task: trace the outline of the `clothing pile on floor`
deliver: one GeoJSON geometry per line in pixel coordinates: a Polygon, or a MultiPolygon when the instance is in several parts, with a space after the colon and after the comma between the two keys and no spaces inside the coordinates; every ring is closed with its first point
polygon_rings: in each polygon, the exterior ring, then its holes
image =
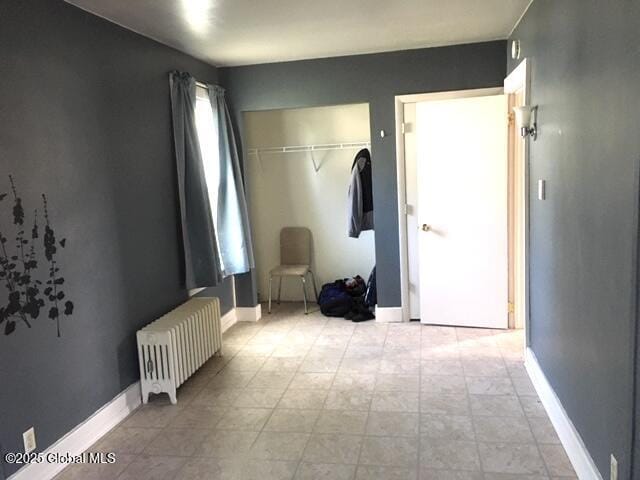
{"type": "Polygon", "coordinates": [[[323,285],[318,299],[318,303],[321,311],[324,315],[332,317],[341,317],[356,322],[360,322],[373,319],[375,315],[372,313],[377,300],[376,295],[375,266],[367,283],[358,275],[352,278],[340,279],[333,282],[323,285]]]}

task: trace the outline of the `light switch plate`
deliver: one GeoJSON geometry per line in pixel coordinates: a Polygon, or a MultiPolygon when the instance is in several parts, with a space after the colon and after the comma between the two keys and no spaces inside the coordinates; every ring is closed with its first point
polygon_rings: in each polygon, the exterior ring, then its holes
{"type": "Polygon", "coordinates": [[[541,200],[545,200],[546,194],[546,181],[542,179],[538,179],[538,199],[541,200]]]}
{"type": "Polygon", "coordinates": [[[25,453],[30,453],[36,449],[36,440],[34,427],[32,427],[23,433],[23,439],[24,449],[25,453]]]}

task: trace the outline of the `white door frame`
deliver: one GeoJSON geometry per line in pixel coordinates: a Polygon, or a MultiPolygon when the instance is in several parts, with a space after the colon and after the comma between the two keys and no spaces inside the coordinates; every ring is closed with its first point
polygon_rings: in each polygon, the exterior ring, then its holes
{"type": "MultiPolygon", "coordinates": [[[[520,212],[524,220],[524,259],[523,284],[524,310],[525,351],[530,345],[530,290],[529,286],[530,274],[530,259],[529,255],[530,225],[529,213],[531,200],[529,184],[530,172],[530,142],[531,136],[524,137],[524,168],[522,169],[524,177],[523,182],[525,193],[524,211],[520,212]]],[[[512,94],[522,90],[525,105],[531,105],[530,92],[531,94],[530,81],[531,69],[529,61],[525,58],[518,65],[504,80],[504,94],[512,94]]]]}
{"type": "MultiPolygon", "coordinates": [[[[504,81],[504,88],[500,87],[451,91],[421,94],[395,95],[396,138],[396,150],[397,198],[400,256],[402,322],[410,321],[409,302],[409,281],[407,236],[406,177],[404,140],[403,136],[404,104],[411,103],[492,95],[507,93],[513,93],[519,90],[523,90],[526,105],[530,103],[530,84],[528,63],[525,58],[504,81]]],[[[526,202],[524,215],[525,221],[525,297],[526,301],[525,316],[525,344],[529,346],[529,281],[529,244],[529,226],[528,205],[529,201],[528,172],[529,159],[528,136],[525,145],[525,170],[526,202]]]]}

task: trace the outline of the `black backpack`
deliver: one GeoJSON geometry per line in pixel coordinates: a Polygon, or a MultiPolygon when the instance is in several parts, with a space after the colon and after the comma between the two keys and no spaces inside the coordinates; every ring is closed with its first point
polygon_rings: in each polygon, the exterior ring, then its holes
{"type": "Polygon", "coordinates": [[[353,303],[353,298],[347,291],[344,281],[338,279],[337,281],[323,285],[318,298],[318,302],[321,311],[324,315],[334,317],[343,317],[351,310],[353,303]]]}

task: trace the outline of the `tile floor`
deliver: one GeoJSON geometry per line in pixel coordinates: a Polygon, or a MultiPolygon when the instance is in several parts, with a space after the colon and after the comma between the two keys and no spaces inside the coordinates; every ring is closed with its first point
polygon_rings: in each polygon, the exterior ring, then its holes
{"type": "Polygon", "coordinates": [[[225,334],[224,356],[212,359],[179,390],[177,406],[170,405],[165,396],[157,396],[146,406],[140,408],[89,450],[118,453],[118,462],[109,466],[72,465],[58,476],[58,480],[78,479],[163,480],[251,479],[512,480],[575,479],[575,474],[525,372],[522,361],[522,332],[422,326],[415,322],[408,324],[353,323],[342,319],[329,319],[315,312],[305,317],[299,304],[283,304],[261,322],[236,324],[225,334]]]}

